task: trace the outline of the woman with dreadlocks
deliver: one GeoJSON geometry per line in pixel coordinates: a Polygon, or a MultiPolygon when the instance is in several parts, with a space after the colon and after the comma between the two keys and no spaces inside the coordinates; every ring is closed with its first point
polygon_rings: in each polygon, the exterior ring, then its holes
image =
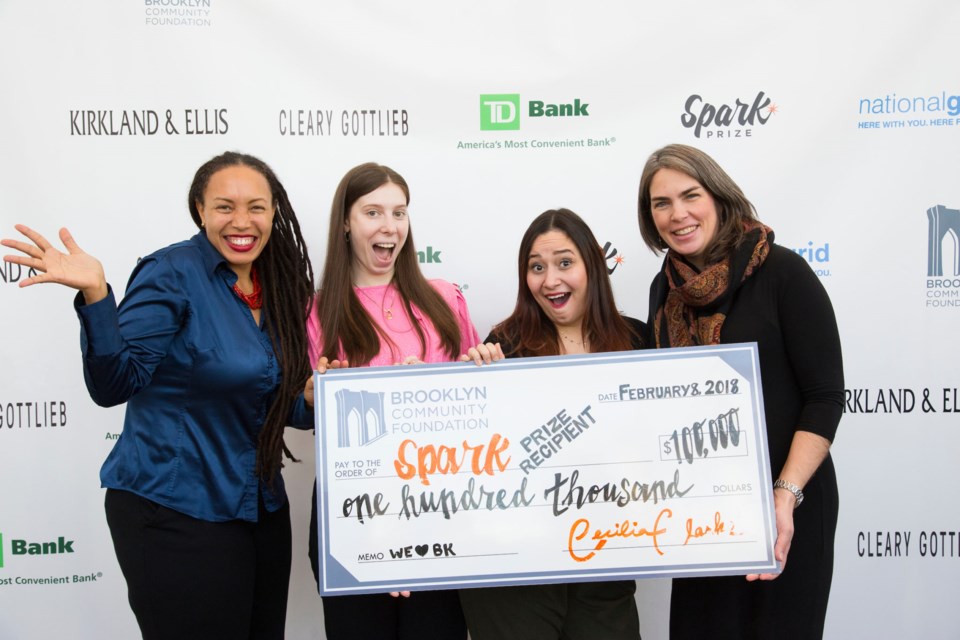
{"type": "Polygon", "coordinates": [[[145,638],[283,638],[291,556],[290,511],[280,473],[285,425],[313,427],[302,393],[309,370],[305,325],[312,292],[312,270],[296,216],[281,183],[267,164],[251,156],[227,152],[205,163],[196,173],[188,197],[188,208],[200,231],[190,239],[164,248],[138,262],[118,308],[99,261],[82,251],[66,228],[59,232],[66,254],[25,225],[15,227],[31,242],[3,240],[3,245],[21,252],[3,259],[38,271],[20,286],[55,282],[79,290],[74,303],[80,320],[84,376],[92,400],[105,407],[127,402],[123,431],[101,470],[107,518],[119,563],[128,584],[128,599],[145,638]]]}

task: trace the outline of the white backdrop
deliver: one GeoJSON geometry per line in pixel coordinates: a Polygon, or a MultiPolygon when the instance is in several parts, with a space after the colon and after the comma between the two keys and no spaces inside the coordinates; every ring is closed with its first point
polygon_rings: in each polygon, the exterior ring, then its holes
{"type": "MultiPolygon", "coordinates": [[[[648,284],[660,262],[641,245],[636,222],[636,191],[641,167],[651,150],[673,141],[697,145],[712,154],[740,184],[783,245],[804,251],[832,297],[840,323],[849,400],[834,449],[842,496],[836,566],[825,637],[959,637],[960,623],[951,609],[960,590],[960,495],[952,488],[960,445],[958,381],[960,100],[956,46],[960,5],[941,1],[810,3],[789,8],[771,2],[601,3],[414,3],[265,3],[248,0],[156,0],[61,2],[0,0],[0,235],[9,238],[20,221],[53,237],[66,224],[84,248],[99,257],[119,294],[138,257],[195,233],[184,203],[192,174],[208,157],[233,148],[269,161],[289,191],[319,270],[332,191],[345,170],[365,160],[384,162],[401,172],[412,186],[411,218],[426,274],[462,284],[480,335],[513,308],[516,246],[530,219],[547,208],[568,207],[581,214],[616,255],[610,259],[618,302],[626,313],[645,319],[648,284]],[[508,94],[520,108],[516,130],[483,130],[482,96],[508,94]],[[582,105],[576,117],[529,117],[530,102],[582,105]],[[747,106],[731,120],[721,117],[739,101],[747,106]],[[931,256],[943,275],[927,272],[931,256]]],[[[17,288],[25,272],[4,263],[0,285],[3,362],[0,377],[0,638],[124,638],[137,636],[105,523],[97,472],[122,424],[122,410],[95,407],[84,390],[71,294],[58,287],[17,288]],[[46,554],[17,553],[32,543],[49,543],[46,554]]],[[[312,434],[289,432],[288,442],[304,462],[285,469],[294,515],[294,562],[288,623],[289,638],[322,638],[322,614],[305,553],[313,448],[312,434]]],[[[644,638],[666,638],[669,581],[641,581],[638,593],[644,638]]]]}

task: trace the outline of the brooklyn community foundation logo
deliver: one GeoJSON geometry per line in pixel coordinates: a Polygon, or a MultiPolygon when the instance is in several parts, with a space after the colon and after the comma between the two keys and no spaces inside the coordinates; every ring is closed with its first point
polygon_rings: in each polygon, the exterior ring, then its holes
{"type": "Polygon", "coordinates": [[[934,308],[960,308],[960,210],[948,208],[942,204],[927,208],[928,228],[928,251],[925,307],[934,308]]]}
{"type": "Polygon", "coordinates": [[[384,393],[378,392],[340,390],[335,393],[337,409],[338,447],[343,448],[354,446],[365,446],[386,435],[384,400],[384,393]]]}
{"type": "Polygon", "coordinates": [[[145,25],[153,27],[212,27],[212,13],[211,0],[144,0],[145,10],[145,25]]]}

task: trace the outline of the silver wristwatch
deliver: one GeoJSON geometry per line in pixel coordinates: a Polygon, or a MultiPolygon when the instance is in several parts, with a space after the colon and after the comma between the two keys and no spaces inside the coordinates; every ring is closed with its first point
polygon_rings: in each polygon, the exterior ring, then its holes
{"type": "Polygon", "coordinates": [[[774,489],[783,489],[792,493],[796,500],[794,509],[798,508],[804,499],[804,495],[801,489],[796,485],[782,479],[777,479],[773,484],[774,489]]]}

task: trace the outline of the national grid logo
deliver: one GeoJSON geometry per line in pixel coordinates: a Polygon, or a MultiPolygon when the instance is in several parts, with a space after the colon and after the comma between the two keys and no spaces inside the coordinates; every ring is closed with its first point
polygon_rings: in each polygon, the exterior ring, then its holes
{"type": "MultiPolygon", "coordinates": [[[[480,94],[480,129],[486,131],[497,131],[520,130],[521,99],[519,94],[480,94]]],[[[575,98],[571,103],[548,103],[542,100],[532,100],[527,103],[526,113],[528,118],[583,117],[589,117],[589,103],[583,101],[579,98],[575,98]]]]}
{"type": "Polygon", "coordinates": [[[960,95],[941,91],[940,93],[903,95],[892,93],[861,98],[858,103],[858,129],[890,129],[956,126],[960,126],[960,95]]]}

